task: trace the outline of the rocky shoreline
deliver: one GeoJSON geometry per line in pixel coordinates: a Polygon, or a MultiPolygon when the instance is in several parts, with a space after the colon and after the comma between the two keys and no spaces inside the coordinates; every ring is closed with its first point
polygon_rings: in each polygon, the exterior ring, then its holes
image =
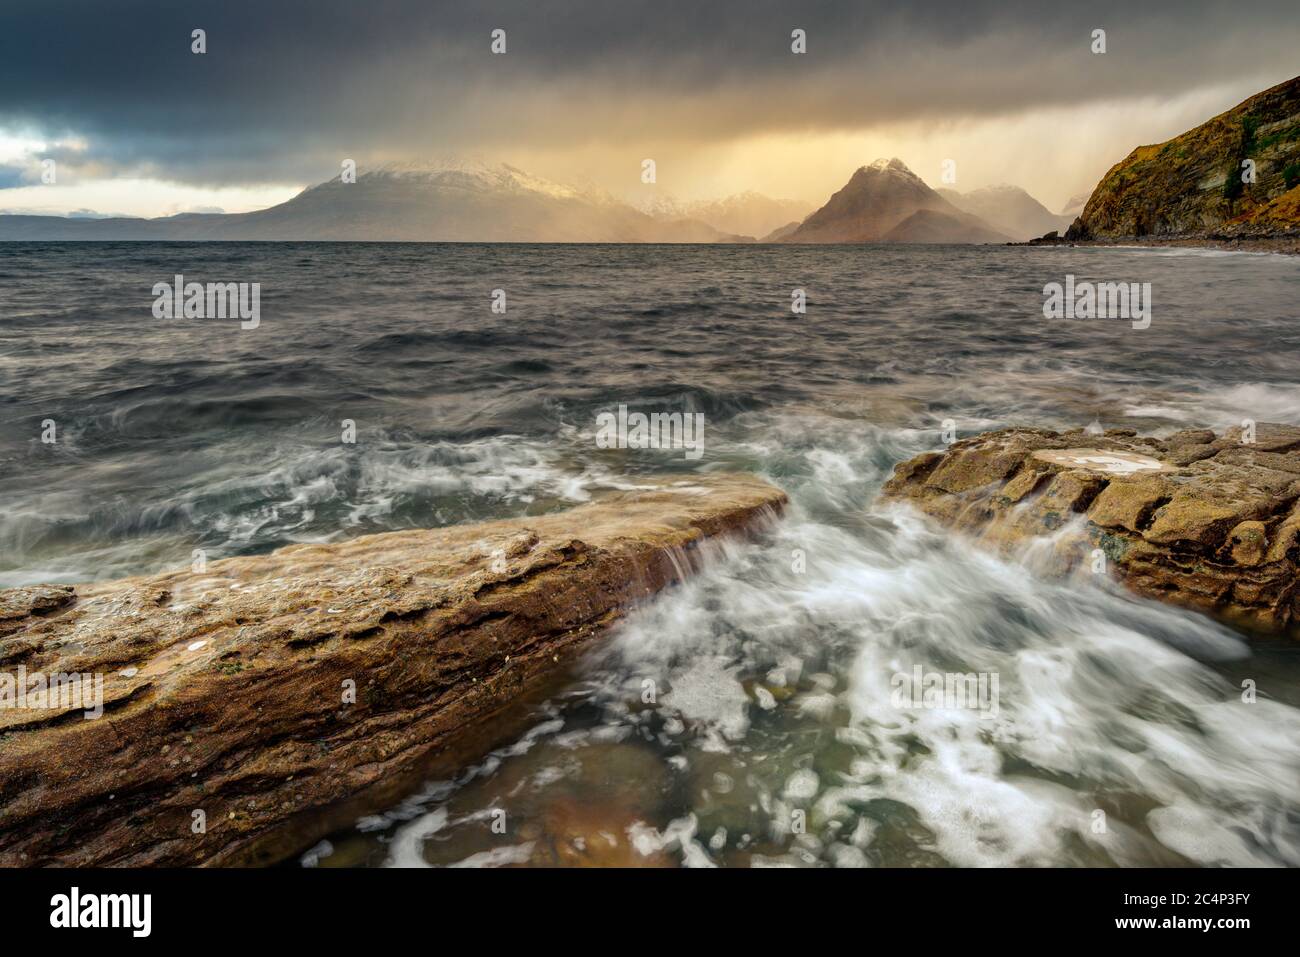
{"type": "Polygon", "coordinates": [[[274,862],[300,850],[322,835],[342,807],[354,821],[361,797],[425,768],[567,663],[637,603],[681,579],[700,564],[706,539],[751,530],[782,510],[785,494],[753,476],[714,474],[644,481],[643,486],[561,513],[447,528],[386,533],[333,544],[291,546],[263,556],[223,559],[196,570],[79,586],[49,585],[0,591],[0,670],[7,674],[92,674],[103,680],[103,717],[85,719],[79,701],[56,707],[0,709],[0,866],[69,865],[224,865],[274,862]],[[292,823],[292,838],[276,839],[292,823]]]}
{"type": "Polygon", "coordinates": [[[1045,237],[1007,245],[1026,246],[1104,247],[1167,247],[1300,255],[1300,234],[1269,236],[1219,236],[1215,235],[1176,237],[1129,237],[1121,239],[1067,239],[1059,237],[1045,237]]]}
{"type": "Polygon", "coordinates": [[[1208,430],[1185,430],[1163,439],[1139,438],[1130,430],[1056,432],[1025,428],[996,431],[956,442],[945,451],[925,453],[899,465],[884,490],[885,497],[909,503],[932,517],[1003,552],[1021,553],[1034,542],[1045,542],[1052,570],[1064,572],[1082,568],[1115,577],[1136,594],[1202,611],[1251,632],[1300,637],[1300,428],[1260,423],[1252,433],[1235,428],[1219,436],[1208,430]]]}
{"type": "MultiPolygon", "coordinates": [[[[699,568],[711,537],[747,533],[780,514],[785,493],[750,475],[710,474],[656,479],[565,512],[447,528],[388,533],[213,562],[204,568],[104,583],[36,586],[0,591],[0,675],[94,675],[102,684],[102,716],[86,719],[80,700],[0,709],[0,866],[274,864],[408,792],[434,769],[453,769],[499,744],[489,736],[632,607],[699,568]]],[[[1005,554],[1035,549],[1055,572],[1103,572],[1138,595],[1206,612],[1249,632],[1300,638],[1300,428],[1260,423],[1252,432],[1188,430],[1157,440],[1127,430],[1059,432],[1021,427],[982,434],[899,464],[882,492],[1005,554]]]]}

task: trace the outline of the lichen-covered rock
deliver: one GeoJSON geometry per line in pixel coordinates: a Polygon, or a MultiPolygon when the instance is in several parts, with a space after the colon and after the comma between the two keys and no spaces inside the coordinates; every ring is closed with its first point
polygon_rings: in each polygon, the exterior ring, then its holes
{"type": "Polygon", "coordinates": [[[1007,429],[960,441],[941,453],[930,452],[898,465],[883,494],[910,502],[926,513],[997,548],[1013,551],[1042,536],[1053,536],[1059,570],[1103,565],[1136,593],[1213,613],[1248,630],[1300,634],[1300,428],[1260,423],[1253,436],[1235,428],[1218,437],[1207,430],[1187,430],[1162,439],[1140,438],[1131,430],[1111,430],[1102,435],[1029,429],[1007,429]]]}
{"type": "Polygon", "coordinates": [[[1172,484],[1162,477],[1134,476],[1131,480],[1120,482],[1111,482],[1097,495],[1088,511],[1089,518],[1094,524],[1107,529],[1120,529],[1139,534],[1150,525],[1152,513],[1172,498],[1172,484]]]}
{"type": "Polygon", "coordinates": [[[1230,534],[1229,539],[1231,547],[1230,552],[1233,561],[1240,566],[1248,567],[1260,564],[1264,559],[1266,553],[1267,537],[1267,526],[1261,521],[1245,521],[1236,526],[1230,534]]]}
{"type": "Polygon", "coordinates": [[[464,746],[474,730],[564,663],[634,604],[676,581],[696,565],[706,537],[745,529],[783,505],[783,492],[751,476],[714,475],[645,481],[640,491],[618,493],[567,512],[448,528],[385,533],[332,544],[296,545],[262,556],[215,560],[204,569],[88,585],[23,588],[0,592],[0,677],[85,673],[103,679],[103,717],[86,719],[78,702],[45,702],[45,707],[0,708],[0,865],[117,865],[269,862],[299,851],[327,831],[395,798],[433,758],[464,746]]]}

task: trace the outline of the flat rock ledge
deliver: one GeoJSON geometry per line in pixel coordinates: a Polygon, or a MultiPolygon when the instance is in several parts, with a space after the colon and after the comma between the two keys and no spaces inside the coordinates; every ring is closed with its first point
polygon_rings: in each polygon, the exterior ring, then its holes
{"type": "MultiPolygon", "coordinates": [[[[326,818],[322,810],[418,768],[485,719],[500,712],[543,676],[559,669],[633,605],[682,578],[700,563],[708,537],[745,531],[774,517],[786,501],[784,493],[751,475],[711,474],[646,480],[638,490],[618,493],[561,513],[447,528],[378,534],[339,543],[289,546],[267,555],[213,561],[206,568],[92,585],[27,587],[0,591],[0,675],[103,675],[103,717],[86,719],[82,707],[0,708],[0,865],[176,865],[267,863],[266,835],[291,820],[326,818]]],[[[324,835],[301,832],[280,858],[324,835]]]]}
{"type": "Polygon", "coordinates": [[[1048,564],[1054,571],[1102,567],[1138,594],[1207,612],[1249,632],[1300,636],[1300,428],[1260,423],[1252,435],[1237,428],[1218,436],[1210,430],[1185,430],[1163,439],[1139,438],[1133,430],[1055,432],[1022,428],[997,431],[956,442],[945,451],[925,453],[897,466],[883,492],[887,498],[906,501],[947,525],[1007,553],[1023,550],[1029,541],[1049,539],[1048,564]]]}

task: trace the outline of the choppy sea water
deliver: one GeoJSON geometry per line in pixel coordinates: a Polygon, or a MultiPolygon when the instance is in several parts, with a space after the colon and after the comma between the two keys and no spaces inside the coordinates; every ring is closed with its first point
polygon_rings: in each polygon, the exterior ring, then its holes
{"type": "Polygon", "coordinates": [[[1082,582],[1048,580],[1024,562],[995,560],[875,497],[897,461],[940,445],[945,419],[964,435],[1006,425],[1131,427],[1146,434],[1254,420],[1300,423],[1300,259],[1198,251],[973,247],[671,247],[117,243],[0,245],[0,585],[111,578],[189,564],[194,548],[213,558],[267,551],[284,544],[562,509],[644,474],[726,469],[759,472],[791,494],[788,515],[753,542],[719,545],[706,572],[639,609],[533,712],[521,737],[313,849],[303,864],[338,865],[664,864],[707,865],[1300,864],[1300,659],[1288,644],[1250,646],[1214,622],[1082,582]],[[1070,273],[1082,280],[1151,282],[1153,322],[1043,319],[1043,286],[1070,273]],[[154,319],[152,286],[180,273],[188,280],[261,282],[261,322],[154,319]],[[598,449],[595,416],[622,404],[641,411],[705,413],[704,452],[598,449]],[[997,709],[898,708],[890,701],[893,675],[928,672],[997,674],[997,709]],[[807,314],[790,313],[793,289],[807,290],[807,314]],[[356,444],[340,442],[343,419],[355,422],[356,444]],[[506,313],[492,312],[492,290],[506,290],[506,313]],[[1240,700],[1244,679],[1259,687],[1255,703],[1240,700]],[[50,419],[58,440],[40,441],[50,419]]]}

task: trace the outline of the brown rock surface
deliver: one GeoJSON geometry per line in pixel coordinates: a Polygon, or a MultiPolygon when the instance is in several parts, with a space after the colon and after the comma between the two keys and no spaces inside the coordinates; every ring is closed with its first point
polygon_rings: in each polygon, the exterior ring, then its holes
{"type": "Polygon", "coordinates": [[[1209,612],[1251,631],[1300,635],[1300,427],[1259,424],[1253,442],[1244,442],[1240,429],[1217,437],[1209,431],[1184,431],[1161,440],[1137,437],[1132,430],[1111,430],[1102,435],[1025,429],[1000,430],[958,442],[942,453],[928,452],[898,465],[883,494],[908,501],[931,516],[1006,551],[1014,551],[1036,537],[1055,536],[1058,540],[1052,554],[1065,570],[1084,564],[1100,548],[1110,572],[1139,594],[1209,612]]]}
{"type": "Polygon", "coordinates": [[[86,720],[80,708],[0,709],[0,865],[230,864],[283,857],[321,836],[307,829],[269,853],[266,836],[291,820],[324,821],[324,811],[418,768],[566,661],[635,603],[680,579],[695,566],[705,537],[743,530],[783,506],[784,493],[752,476],[714,475],[659,480],[562,513],[439,529],[385,533],[333,544],[291,546],[267,555],[214,561],[205,569],[79,586],[49,585],[0,591],[0,675],[80,673],[104,675],[104,716],[86,720]],[[207,825],[201,834],[191,826],[200,809],[207,825]],[[355,682],[355,703],[344,702],[348,681],[355,682]]]}

